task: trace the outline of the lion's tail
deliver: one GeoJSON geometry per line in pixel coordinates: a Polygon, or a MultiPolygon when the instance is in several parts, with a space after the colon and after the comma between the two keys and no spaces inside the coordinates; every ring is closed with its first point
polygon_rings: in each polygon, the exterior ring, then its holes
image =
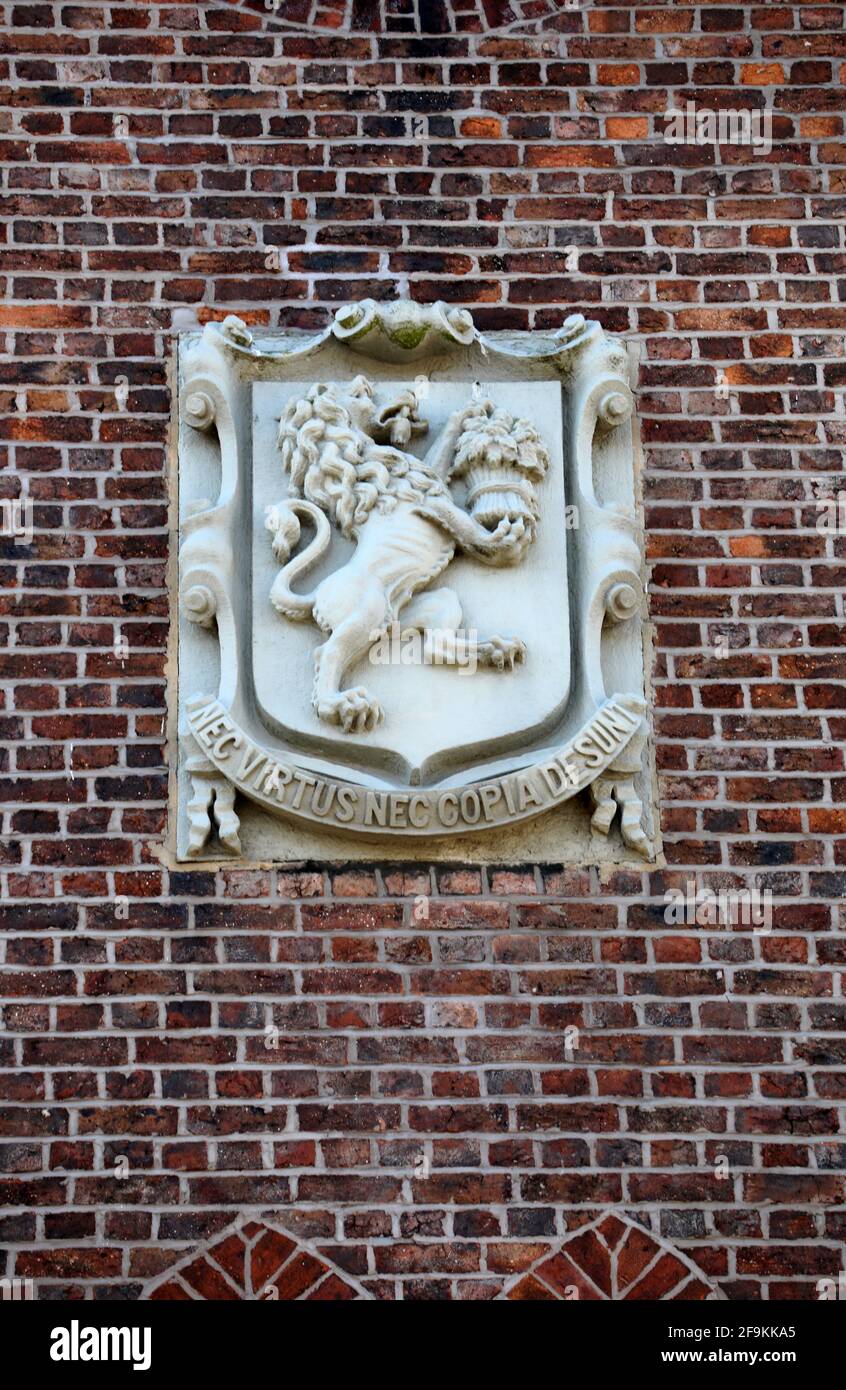
{"type": "Polygon", "coordinates": [[[295,594],[289,586],[324,554],[331,542],[331,526],[325,514],[313,503],[300,499],[290,499],[267,509],[266,525],[273,535],[273,553],[283,565],[271,588],[270,599],[275,610],[292,621],[299,621],[312,616],[315,595],[295,594]],[[288,562],[288,557],[301,536],[300,515],[307,517],[314,525],[315,535],[306,548],[288,562]]]}

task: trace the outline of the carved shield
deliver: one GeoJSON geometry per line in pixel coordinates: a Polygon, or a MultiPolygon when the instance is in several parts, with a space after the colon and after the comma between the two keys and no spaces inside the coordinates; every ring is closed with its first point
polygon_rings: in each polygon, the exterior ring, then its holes
{"type": "MultiPolygon", "coordinates": [[[[253,387],[253,506],[250,542],[252,665],[257,709],[268,728],[303,747],[309,744],[342,767],[352,760],[375,771],[390,766],[414,784],[433,773],[462,772],[491,757],[523,749],[559,721],[569,695],[570,655],[561,393],[555,382],[482,382],[481,392],[515,417],[525,416],[535,424],[547,444],[552,464],[538,489],[541,502],[537,535],[522,561],[507,567],[489,567],[459,551],[429,588],[448,589],[459,599],[466,649],[462,662],[452,665],[426,658],[422,641],[401,637],[403,612],[396,614],[400,626],[347,669],[347,683],[371,692],[384,712],[383,722],[370,732],[350,733],[320,719],[312,703],[314,653],[326,638],[313,622],[289,622],[272,608],[269,596],[277,570],[265,522],[267,510],[291,493],[291,479],[284,475],[276,442],[281,409],[303,393],[303,383],[261,383],[253,387]],[[501,670],[475,661],[471,643],[493,636],[514,637],[526,645],[525,659],[501,670]]],[[[429,429],[411,448],[422,459],[428,441],[439,434],[451,413],[472,401],[477,382],[432,382],[418,410],[429,429]]],[[[328,552],[303,581],[302,588],[314,588],[323,576],[343,569],[356,545],[335,530],[328,552]]],[[[376,383],[376,402],[395,400],[409,382],[393,377],[376,383]]]]}
{"type": "Polygon", "coordinates": [[[626,353],[594,325],[574,315],[556,335],[480,335],[465,310],[367,303],[340,311],[332,327],[319,335],[293,334],[257,342],[237,319],[213,326],[181,344],[179,434],[180,579],[179,858],[373,857],[400,858],[425,850],[437,858],[458,833],[477,846],[499,829],[501,846],[486,857],[506,858],[502,838],[515,825],[544,819],[592,788],[594,834],[604,835],[619,806],[624,846],[642,856],[654,851],[641,822],[645,733],[640,628],[641,582],[626,353]]]}

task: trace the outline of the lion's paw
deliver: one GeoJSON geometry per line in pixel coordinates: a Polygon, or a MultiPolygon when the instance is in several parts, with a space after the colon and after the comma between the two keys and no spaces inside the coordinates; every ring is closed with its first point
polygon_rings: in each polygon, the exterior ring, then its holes
{"type": "Polygon", "coordinates": [[[510,515],[500,520],[490,537],[500,549],[517,549],[525,545],[528,535],[527,519],[520,515],[515,517],[510,515]]]}
{"type": "Polygon", "coordinates": [[[317,704],[317,712],[319,717],[327,722],[340,725],[346,733],[360,733],[369,732],[376,728],[384,719],[384,713],[378,701],[371,697],[363,687],[357,687],[340,692],[329,698],[321,699],[317,704]]]}
{"type": "Polygon", "coordinates": [[[497,636],[493,636],[479,644],[477,651],[478,660],[481,665],[494,667],[499,670],[513,670],[515,665],[524,662],[526,654],[526,645],[518,639],[507,639],[497,636]]]}

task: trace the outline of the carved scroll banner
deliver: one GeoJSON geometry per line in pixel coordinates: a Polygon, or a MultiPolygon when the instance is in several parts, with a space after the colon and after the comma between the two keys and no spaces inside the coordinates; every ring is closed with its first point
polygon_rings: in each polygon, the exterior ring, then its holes
{"type": "Polygon", "coordinates": [[[458,836],[465,855],[483,862],[623,863],[658,858],[645,690],[643,565],[627,353],[597,325],[572,314],[556,333],[481,334],[464,308],[367,301],[344,307],[322,333],[279,333],[260,340],[232,316],[180,341],[177,451],[180,527],[179,632],[175,854],[177,860],[448,859],[458,836]]]}
{"type": "Polygon", "coordinates": [[[240,791],[269,808],[325,824],[366,833],[430,836],[460,833],[481,827],[492,828],[537,815],[584,790],[620,756],[636,736],[643,737],[644,702],[632,696],[612,697],[563,747],[539,762],[504,776],[439,792],[376,790],[328,778],[279,758],[250,739],[217,701],[196,695],[187,704],[190,729],[216,768],[240,791]]]}

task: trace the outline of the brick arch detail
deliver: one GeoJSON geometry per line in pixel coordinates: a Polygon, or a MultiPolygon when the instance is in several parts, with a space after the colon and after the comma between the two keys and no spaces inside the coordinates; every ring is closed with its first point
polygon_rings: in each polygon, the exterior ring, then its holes
{"type": "Polygon", "coordinates": [[[265,19],[268,27],[304,32],[331,33],[360,35],[366,33],[396,36],[426,35],[430,36],[504,33],[515,30],[533,32],[547,25],[581,28],[581,19],[572,13],[578,6],[565,0],[463,0],[459,5],[452,0],[410,0],[400,11],[388,0],[280,0],[276,9],[262,0],[224,0],[229,7],[240,10],[260,21],[265,19]]]}
{"type": "Polygon", "coordinates": [[[355,1280],[305,1243],[294,1238],[275,1224],[265,1220],[250,1220],[236,1223],[203,1245],[196,1247],[145,1287],[141,1299],[156,1301],[342,1301],[370,1300],[372,1296],[355,1280]]]}
{"type": "Polygon", "coordinates": [[[496,1297],[503,1300],[544,1301],[701,1301],[724,1298],[720,1291],[684,1253],[619,1212],[612,1212],[567,1237],[553,1253],[546,1252],[534,1264],[511,1280],[496,1297]]]}

